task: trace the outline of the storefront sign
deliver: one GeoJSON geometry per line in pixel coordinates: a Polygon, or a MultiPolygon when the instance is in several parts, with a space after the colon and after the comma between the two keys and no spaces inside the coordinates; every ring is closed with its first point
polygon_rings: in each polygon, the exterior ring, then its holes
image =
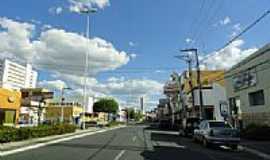
{"type": "Polygon", "coordinates": [[[257,80],[256,79],[256,72],[252,71],[247,71],[238,75],[233,78],[233,84],[234,90],[238,90],[250,87],[256,85],[257,80]]]}

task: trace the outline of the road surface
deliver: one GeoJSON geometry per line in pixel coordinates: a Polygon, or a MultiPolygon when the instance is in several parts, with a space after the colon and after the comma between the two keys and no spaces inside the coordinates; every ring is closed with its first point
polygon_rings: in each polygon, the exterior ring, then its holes
{"type": "Polygon", "coordinates": [[[162,131],[156,129],[152,129],[146,126],[137,125],[96,134],[81,138],[55,144],[7,156],[1,158],[1,160],[177,160],[242,160],[258,160],[261,158],[243,151],[233,151],[229,149],[219,148],[210,148],[212,149],[205,148],[199,144],[193,143],[191,139],[178,137],[176,132],[162,131]]]}

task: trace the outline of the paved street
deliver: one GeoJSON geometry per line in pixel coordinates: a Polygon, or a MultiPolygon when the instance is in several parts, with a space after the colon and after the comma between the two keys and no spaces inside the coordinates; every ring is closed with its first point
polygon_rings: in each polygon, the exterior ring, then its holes
{"type": "Polygon", "coordinates": [[[117,160],[159,160],[163,159],[172,160],[176,159],[199,160],[241,160],[239,159],[248,160],[261,159],[244,151],[232,151],[228,149],[216,148],[207,149],[198,144],[193,143],[191,139],[183,138],[177,136],[176,132],[162,131],[155,129],[151,129],[146,126],[131,126],[128,127],[97,134],[52,145],[3,157],[0,160],[50,160],[48,159],[56,160],[110,160],[108,159],[117,160]]]}

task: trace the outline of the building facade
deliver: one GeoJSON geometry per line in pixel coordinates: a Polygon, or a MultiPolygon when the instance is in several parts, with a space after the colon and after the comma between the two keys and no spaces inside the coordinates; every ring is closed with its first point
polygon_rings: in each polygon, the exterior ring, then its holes
{"type": "Polygon", "coordinates": [[[225,82],[227,94],[228,102],[229,100],[231,118],[234,124],[238,127],[244,127],[249,124],[253,123],[270,125],[270,82],[269,84],[270,76],[270,44],[268,44],[251,55],[239,63],[234,66],[226,72],[225,77],[225,82]]]}
{"type": "Polygon", "coordinates": [[[200,101],[199,86],[197,83],[197,74],[194,70],[190,75],[190,73],[182,74],[180,83],[181,89],[180,94],[181,99],[180,102],[184,106],[180,107],[185,109],[185,117],[195,117],[199,118],[200,116],[204,119],[215,120],[224,120],[225,112],[227,112],[228,105],[227,103],[226,92],[224,84],[224,70],[202,70],[201,73],[201,82],[202,102],[203,106],[200,109],[200,101]]]}
{"type": "Polygon", "coordinates": [[[3,59],[1,60],[0,61],[0,86],[3,88],[10,89],[14,89],[18,90],[22,88],[34,88],[36,87],[38,74],[36,71],[34,71],[31,64],[22,65],[11,61],[7,59],[3,59]]]}
{"type": "Polygon", "coordinates": [[[11,126],[13,126],[17,124],[18,123],[19,113],[21,102],[21,93],[16,91],[12,91],[7,89],[0,88],[0,125],[11,126]]]}
{"type": "Polygon", "coordinates": [[[49,103],[49,104],[46,108],[45,119],[48,121],[58,123],[56,122],[60,122],[62,113],[62,106],[63,108],[63,118],[64,122],[67,122],[75,124],[79,124],[81,114],[83,113],[83,106],[78,103],[73,103],[73,102],[71,103],[62,103],[64,104],[56,103],[49,103]]]}

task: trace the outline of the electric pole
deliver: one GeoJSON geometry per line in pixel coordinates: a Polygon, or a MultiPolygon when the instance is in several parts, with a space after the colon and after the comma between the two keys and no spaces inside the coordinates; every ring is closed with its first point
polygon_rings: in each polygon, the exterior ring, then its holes
{"type": "Polygon", "coordinates": [[[203,119],[203,97],[202,92],[201,77],[200,65],[198,55],[198,50],[196,48],[192,48],[190,49],[185,49],[180,51],[183,52],[193,52],[195,55],[196,62],[197,76],[197,84],[199,91],[199,97],[200,109],[199,107],[200,113],[200,119],[203,119]]]}

